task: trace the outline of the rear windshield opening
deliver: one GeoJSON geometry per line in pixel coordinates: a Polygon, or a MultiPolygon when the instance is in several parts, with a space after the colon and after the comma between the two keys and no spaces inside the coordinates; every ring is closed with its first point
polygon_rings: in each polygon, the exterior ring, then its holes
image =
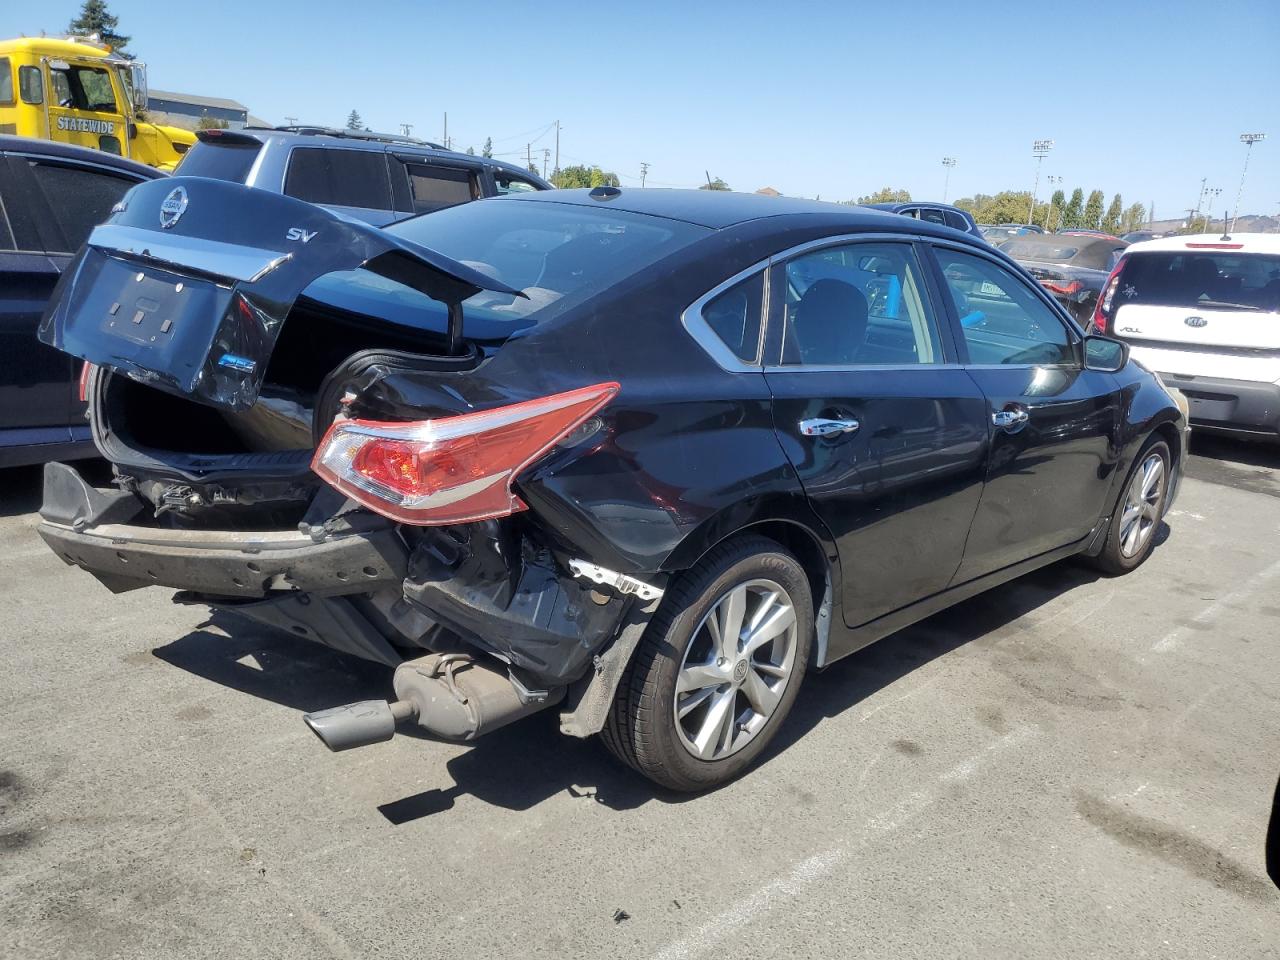
{"type": "Polygon", "coordinates": [[[213,142],[199,141],[188,151],[178,166],[176,173],[183,176],[194,176],[240,183],[244,183],[261,149],[261,144],[256,141],[249,143],[237,140],[213,142]]]}
{"type": "Polygon", "coordinates": [[[1223,309],[1242,309],[1272,312],[1280,311],[1280,256],[1219,251],[1162,251],[1131,254],[1127,259],[1117,293],[1120,305],[1139,304],[1186,307],[1195,305],[1223,309]]]}

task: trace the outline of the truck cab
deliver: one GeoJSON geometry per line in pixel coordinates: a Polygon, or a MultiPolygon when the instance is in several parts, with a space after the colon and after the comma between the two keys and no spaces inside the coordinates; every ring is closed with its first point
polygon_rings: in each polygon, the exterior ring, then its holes
{"type": "Polygon", "coordinates": [[[144,63],[122,57],[92,37],[60,39],[38,37],[0,41],[0,134],[13,134],[101,150],[165,170],[172,170],[196,139],[191,132],[174,127],[144,122],[147,97],[146,70],[144,63]]]}

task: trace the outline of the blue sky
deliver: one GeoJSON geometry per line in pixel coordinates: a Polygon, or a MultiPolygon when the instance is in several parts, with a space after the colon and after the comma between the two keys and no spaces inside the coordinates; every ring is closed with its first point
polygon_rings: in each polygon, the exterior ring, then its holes
{"type": "MultiPolygon", "coordinates": [[[[1270,138],[1254,147],[1241,213],[1280,212],[1280,0],[1198,2],[1014,2],[919,0],[772,3],[666,2],[617,4],[433,3],[394,0],[282,2],[153,3],[111,0],[134,52],[149,63],[152,87],[237,99],[273,123],[287,116],[340,126],[354,107],[373,129],[393,130],[408,121],[418,136],[439,140],[445,110],[456,146],[478,148],[489,135],[501,155],[554,146],[551,121],[562,120],[561,163],[595,162],[637,185],[641,160],[650,162],[650,185],[696,186],[708,171],[744,191],[770,184],[784,193],[844,200],[889,184],[935,200],[943,193],[942,156],[954,156],[949,198],[1033,185],[1032,139],[1056,140],[1042,173],[1155,206],[1159,217],[1174,217],[1195,203],[1201,177],[1223,190],[1214,208],[1233,204],[1245,151],[1238,134],[1264,130],[1270,138]]],[[[61,30],[79,7],[78,0],[4,4],[0,36],[61,30]]]]}

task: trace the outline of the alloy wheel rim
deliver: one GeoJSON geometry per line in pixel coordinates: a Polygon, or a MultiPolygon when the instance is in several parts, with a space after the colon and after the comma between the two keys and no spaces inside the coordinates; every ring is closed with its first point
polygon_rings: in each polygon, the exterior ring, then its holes
{"type": "Polygon", "coordinates": [[[798,631],[794,606],[786,589],[772,580],[756,579],[734,586],[717,600],[696,628],[678,672],[673,709],[677,733],[684,748],[699,760],[722,760],[742,750],[768,725],[790,683],[797,650],[798,631]]]}
{"type": "Polygon", "coordinates": [[[1140,553],[1150,539],[1159,521],[1159,510],[1165,482],[1165,459],[1155,452],[1146,458],[1130,483],[1120,520],[1119,541],[1121,552],[1126,558],[1131,558],[1140,553]]]}

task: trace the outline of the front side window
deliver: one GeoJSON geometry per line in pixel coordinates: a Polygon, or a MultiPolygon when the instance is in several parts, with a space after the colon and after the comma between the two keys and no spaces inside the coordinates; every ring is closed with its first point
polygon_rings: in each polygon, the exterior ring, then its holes
{"type": "Polygon", "coordinates": [[[1067,329],[1051,308],[1040,299],[1027,284],[1005,268],[984,258],[945,248],[936,248],[936,254],[961,324],[971,364],[1070,364],[1076,361],[1067,329]]]}
{"type": "Polygon", "coordinates": [[[84,243],[93,227],[101,223],[109,216],[111,209],[137,181],[95,170],[31,160],[31,171],[39,190],[47,203],[63,238],[65,249],[51,252],[73,253],[84,243]]]}
{"type": "Polygon", "coordinates": [[[418,214],[429,213],[477,199],[479,193],[472,172],[463,169],[417,164],[407,164],[414,212],[418,214]]]}
{"type": "Polygon", "coordinates": [[[285,183],[286,195],[312,203],[368,209],[393,210],[390,178],[385,153],[379,152],[308,147],[299,147],[292,151],[285,183]]]}
{"type": "Polygon", "coordinates": [[[18,71],[20,96],[24,103],[38,105],[44,103],[43,80],[39,68],[32,66],[21,66],[18,71]]]}
{"type": "Polygon", "coordinates": [[[495,171],[494,175],[497,193],[503,195],[510,193],[519,193],[536,191],[538,187],[530,181],[513,174],[502,171],[495,171]]]}
{"type": "Polygon", "coordinates": [[[8,105],[14,103],[14,82],[10,58],[0,57],[0,104],[8,105]]]}
{"type": "Polygon", "coordinates": [[[86,111],[112,113],[117,112],[116,100],[108,71],[102,68],[82,66],[68,66],[60,68],[51,67],[50,74],[57,104],[63,107],[86,111]]]}
{"type": "Polygon", "coordinates": [[[905,243],[859,243],[825,248],[791,259],[785,266],[785,321],[782,363],[817,366],[930,364],[943,362],[937,326],[929,305],[913,247],[905,243]]]}

